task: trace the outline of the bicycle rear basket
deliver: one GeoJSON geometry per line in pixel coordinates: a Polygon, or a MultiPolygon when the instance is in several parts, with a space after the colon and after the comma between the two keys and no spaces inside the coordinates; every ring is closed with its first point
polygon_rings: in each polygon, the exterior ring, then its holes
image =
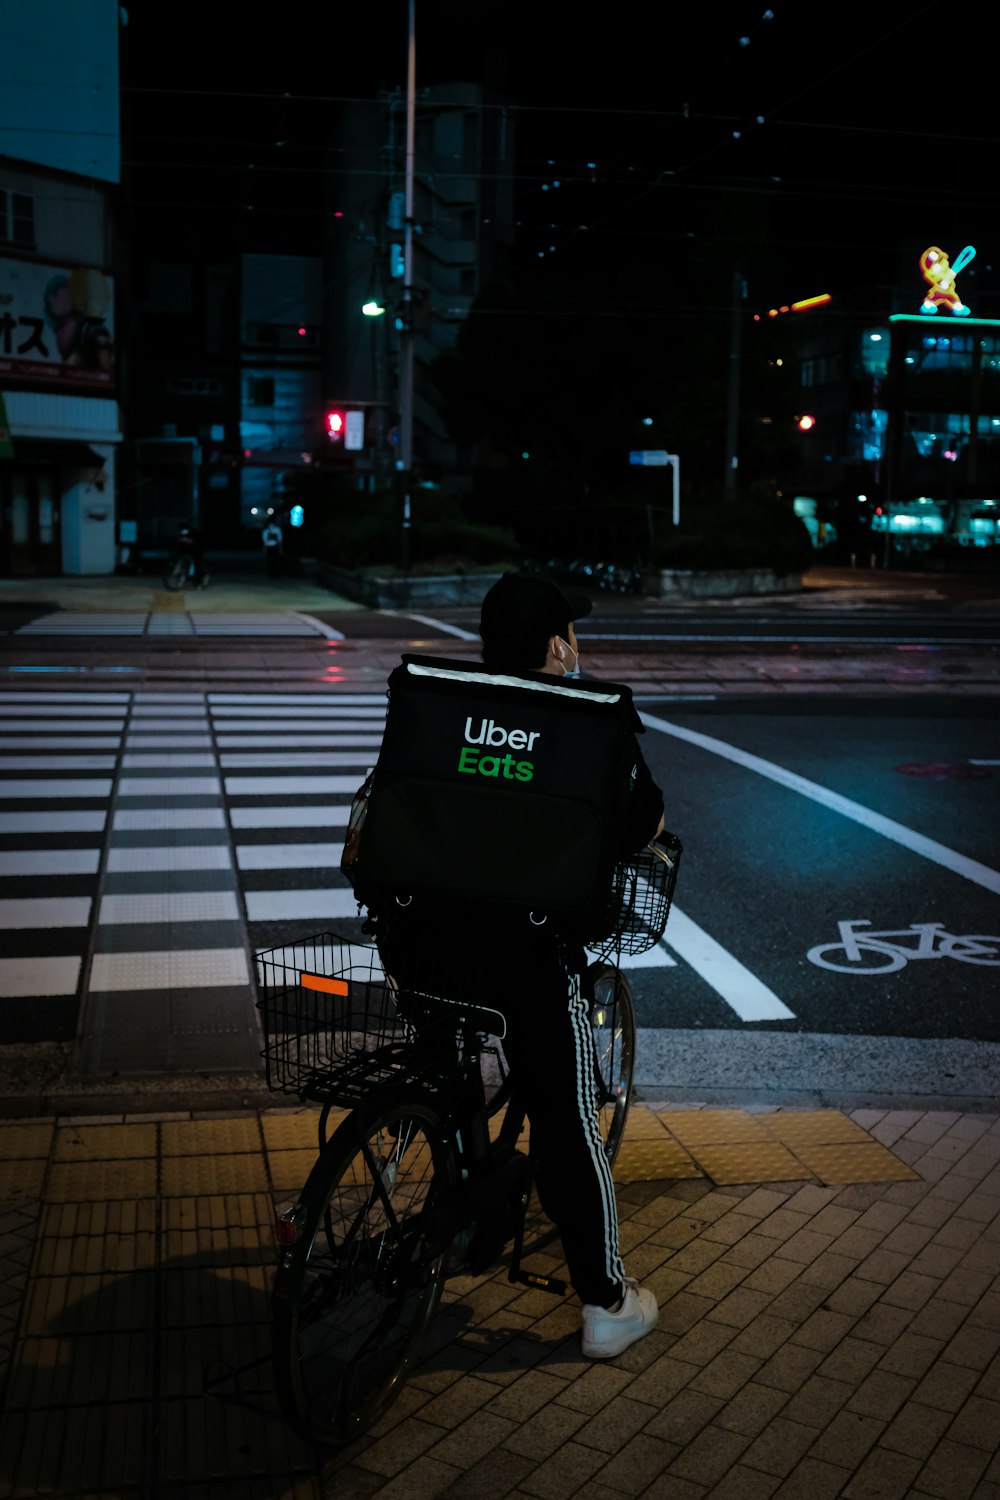
{"type": "Polygon", "coordinates": [[[281,947],[256,953],[257,1005],[261,1017],[268,1088],[278,1092],[325,1100],[341,1086],[348,1095],[381,1071],[391,1071],[391,1045],[405,1038],[407,1029],[397,1016],[393,991],[388,984],[375,947],[328,932],[281,947]]]}
{"type": "Polygon", "coordinates": [[[257,1006],[261,1016],[267,1084],[273,1091],[316,1100],[350,1104],[362,1098],[374,1085],[412,1073],[429,1087],[446,1085],[456,1054],[456,1035],[469,1017],[482,1033],[504,1034],[503,1016],[477,1002],[476,977],[435,955],[403,967],[401,984],[386,974],[376,947],[328,932],[256,954],[257,1006]],[[426,1045],[418,1052],[413,1043],[417,1037],[426,1045]]]}
{"type": "Polygon", "coordinates": [[[656,945],[664,933],[673,896],[682,849],[681,841],[673,834],[661,834],[659,844],[650,844],[615,868],[610,906],[611,931],[584,946],[601,957],[641,954],[656,945]]]}

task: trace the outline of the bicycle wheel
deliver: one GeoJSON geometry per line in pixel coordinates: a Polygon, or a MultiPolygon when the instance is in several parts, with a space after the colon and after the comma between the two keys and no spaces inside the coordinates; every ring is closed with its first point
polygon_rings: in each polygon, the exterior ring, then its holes
{"type": "Polygon", "coordinates": [[[183,588],[187,578],[188,568],[186,559],[177,557],[169,563],[162,576],[164,587],[169,591],[179,591],[183,588]]]}
{"type": "Polygon", "coordinates": [[[364,1108],[347,1119],[332,1136],[305,1184],[295,1217],[297,1237],[281,1260],[272,1297],[274,1375],[279,1400],[289,1424],[306,1440],[329,1447],[347,1443],[361,1435],[398,1394],[438,1304],[444,1280],[445,1253],[427,1244],[428,1210],[445,1198],[455,1182],[454,1163],[438,1113],[427,1103],[412,1100],[393,1107],[364,1108]]]}
{"type": "Polygon", "coordinates": [[[906,954],[876,943],[868,942],[861,938],[855,938],[856,947],[866,956],[877,958],[879,962],[863,965],[847,957],[847,951],[843,942],[816,946],[807,952],[807,960],[819,967],[837,972],[860,974],[871,974],[896,972],[904,967],[907,961],[906,954]],[[843,955],[844,962],[835,962],[825,955],[843,955]]]}
{"type": "Polygon", "coordinates": [[[612,964],[596,960],[589,968],[593,992],[590,1018],[593,1031],[599,1091],[599,1120],[604,1149],[610,1164],[614,1163],[624,1134],[631,1098],[635,1051],[635,1010],[632,989],[624,974],[612,964]]]}

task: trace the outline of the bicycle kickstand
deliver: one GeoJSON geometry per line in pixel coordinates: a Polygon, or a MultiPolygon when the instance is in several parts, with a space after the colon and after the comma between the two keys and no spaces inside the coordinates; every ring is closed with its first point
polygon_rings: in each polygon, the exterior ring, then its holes
{"type": "MultiPolygon", "coordinates": [[[[539,1289],[561,1296],[565,1295],[568,1290],[567,1283],[561,1279],[523,1270],[521,1264],[524,1245],[525,1221],[528,1203],[528,1194],[523,1194],[520,1200],[508,1273],[509,1282],[539,1289]]],[[[554,1229],[531,1248],[537,1251],[556,1237],[557,1231],[554,1229]]]]}

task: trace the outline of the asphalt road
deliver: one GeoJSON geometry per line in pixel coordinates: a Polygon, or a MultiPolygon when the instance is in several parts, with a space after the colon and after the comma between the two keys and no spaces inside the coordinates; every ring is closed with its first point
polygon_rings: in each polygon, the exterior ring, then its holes
{"type": "MultiPolygon", "coordinates": [[[[685,843],[677,897],[664,942],[630,964],[641,1029],[640,1079],[667,1092],[710,1099],[883,1097],[969,1101],[1000,1097],[1000,737],[993,680],[997,605],[987,600],[944,612],[956,634],[935,653],[954,669],[946,683],[898,676],[891,663],[927,633],[926,612],[853,599],[839,646],[802,629],[830,633],[833,602],[674,612],[646,604],[599,602],[583,664],[633,683],[647,726],[645,754],[666,795],[667,823],[685,843]],[[734,666],[824,664],[825,678],[790,687],[697,691],[705,650],[693,639],[682,646],[691,674],[662,689],[663,652],[676,664],[680,623],[734,666]],[[828,673],[861,653],[863,670],[844,684],[828,673]],[[724,637],[749,618],[758,642],[724,637]],[[636,642],[636,625],[654,622],[660,641],[636,642]],[[890,613],[900,641],[882,639],[890,613]]],[[[386,667],[406,648],[470,655],[470,611],[407,618],[356,610],[318,612],[290,632],[290,614],[260,615],[220,634],[161,639],[104,633],[70,640],[30,629],[42,613],[7,621],[0,688],[0,1045],[72,1044],[79,1077],[255,1067],[256,1055],[247,979],[257,950],[294,944],[328,925],[356,931],[351,895],[337,868],[350,795],[378,754],[386,667]]]]}

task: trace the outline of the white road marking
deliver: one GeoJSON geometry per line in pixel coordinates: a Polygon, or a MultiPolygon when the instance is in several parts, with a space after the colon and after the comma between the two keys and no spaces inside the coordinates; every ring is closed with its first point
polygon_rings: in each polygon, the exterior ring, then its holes
{"type": "Polygon", "coordinates": [[[78,956],[0,959],[0,996],[11,998],[53,996],[73,996],[76,992],[82,958],[78,956]]]}
{"type": "Polygon", "coordinates": [[[332,921],[357,917],[357,901],[350,888],[334,889],[320,888],[245,892],[245,901],[248,921],[283,921],[306,920],[332,921]]]}
{"type": "Polygon", "coordinates": [[[386,609],[381,609],[379,613],[412,620],[463,640],[473,642],[480,642],[480,637],[478,633],[470,632],[453,624],[442,621],[436,618],[408,612],[386,609]]]}
{"type": "Polygon", "coordinates": [[[107,798],[111,796],[112,783],[110,779],[96,778],[83,780],[36,780],[22,779],[0,780],[0,801],[15,797],[32,798],[58,798],[67,800],[73,798],[107,798]]]}
{"type": "Polygon", "coordinates": [[[339,869],[344,844],[295,843],[291,844],[253,844],[236,846],[237,864],[241,870],[311,869],[339,869]]]}
{"type": "Polygon", "coordinates": [[[306,623],[318,633],[328,639],[340,641],[346,640],[341,632],[310,615],[291,610],[292,616],[306,623]]]}
{"type": "Polygon", "coordinates": [[[373,758],[371,751],[377,749],[381,742],[377,740],[372,742],[362,742],[360,748],[348,750],[322,750],[303,752],[282,751],[276,752],[224,752],[219,755],[220,766],[225,770],[254,769],[280,769],[329,767],[330,769],[356,766],[365,768],[371,764],[373,758]]]}
{"type": "Polygon", "coordinates": [[[96,953],[93,958],[89,989],[95,993],[151,989],[180,989],[240,986],[249,982],[245,951],[241,948],[233,948],[151,951],[132,953],[96,953]]]}
{"type": "Polygon", "coordinates": [[[0,899],[0,929],[8,931],[43,928],[76,927],[86,927],[89,921],[91,902],[90,897],[43,897],[29,898],[0,899]]]}
{"type": "Polygon", "coordinates": [[[216,742],[220,750],[258,749],[263,750],[294,749],[319,751],[361,747],[378,748],[381,744],[384,724],[366,724],[349,724],[350,733],[315,733],[303,727],[293,734],[241,734],[217,733],[216,742]]]}
{"type": "Polygon", "coordinates": [[[243,693],[209,692],[207,696],[212,709],[241,705],[247,712],[255,712],[258,707],[278,706],[313,706],[320,705],[338,710],[344,708],[355,710],[360,707],[377,706],[386,707],[386,691],[377,693],[343,694],[338,692],[326,691],[306,693],[243,693]]]}
{"type": "Polygon", "coordinates": [[[78,726],[74,726],[74,733],[60,736],[18,736],[7,734],[0,725],[0,750],[58,750],[70,747],[92,751],[107,750],[117,750],[120,743],[120,736],[111,736],[97,735],[81,738],[78,726]]]}
{"type": "Polygon", "coordinates": [[[304,806],[236,807],[230,808],[230,820],[234,829],[264,828],[288,828],[297,827],[320,828],[347,826],[350,808],[346,803],[338,806],[304,806]]]}
{"type": "Polygon", "coordinates": [[[122,692],[101,692],[87,693],[38,690],[40,691],[4,691],[0,697],[0,704],[18,703],[37,704],[42,703],[67,704],[101,704],[106,703],[127,705],[129,694],[122,692]]]}
{"type": "Polygon", "coordinates": [[[61,832],[88,833],[101,833],[105,827],[108,815],[103,811],[56,810],[50,811],[39,810],[30,812],[0,812],[0,833],[57,833],[61,832]]]}
{"type": "Polygon", "coordinates": [[[125,753],[122,758],[122,769],[127,770],[158,769],[189,770],[211,770],[215,768],[215,758],[212,753],[155,751],[125,753]]]}
{"type": "Polygon", "coordinates": [[[360,784],[359,776],[314,776],[282,777],[226,776],[225,781],[227,795],[271,796],[309,794],[345,794],[353,796],[360,784]]]}
{"type": "Polygon", "coordinates": [[[183,776],[172,778],[150,776],[146,777],[121,777],[118,786],[118,796],[125,797],[157,798],[169,796],[221,795],[221,784],[218,777],[205,777],[183,776]]]}
{"type": "Polygon", "coordinates": [[[115,766],[115,756],[82,754],[78,755],[8,755],[0,754],[0,771],[30,770],[59,772],[71,770],[76,771],[84,770],[107,771],[113,770],[115,766]]]}
{"type": "Polygon", "coordinates": [[[200,870],[230,870],[232,866],[228,844],[217,845],[114,847],[108,851],[107,870],[110,874],[200,870]]]}
{"type": "Polygon", "coordinates": [[[739,961],[673,904],[671,908],[664,940],[744,1021],[752,1021],[794,1018],[794,1013],[739,961]]]}
{"type": "Polygon", "coordinates": [[[150,807],[135,809],[116,809],[113,821],[113,831],[118,832],[147,832],[188,829],[207,829],[226,830],[224,810],[220,807],[196,808],[164,808],[150,807]]]}
{"type": "Polygon", "coordinates": [[[0,876],[73,875],[95,874],[99,868],[100,848],[71,850],[8,850],[0,852],[0,876]]]}
{"type": "Polygon", "coordinates": [[[674,724],[641,711],[640,720],[649,727],[678,738],[757,773],[807,797],[973,882],[1000,895],[1000,872],[955,851],[823,786],[760,757],[740,750],[720,740],[674,724]]]}
{"type": "Polygon", "coordinates": [[[235,891],[192,891],[131,895],[106,895],[102,898],[99,915],[99,924],[182,923],[205,921],[239,920],[240,915],[235,891]]]}

